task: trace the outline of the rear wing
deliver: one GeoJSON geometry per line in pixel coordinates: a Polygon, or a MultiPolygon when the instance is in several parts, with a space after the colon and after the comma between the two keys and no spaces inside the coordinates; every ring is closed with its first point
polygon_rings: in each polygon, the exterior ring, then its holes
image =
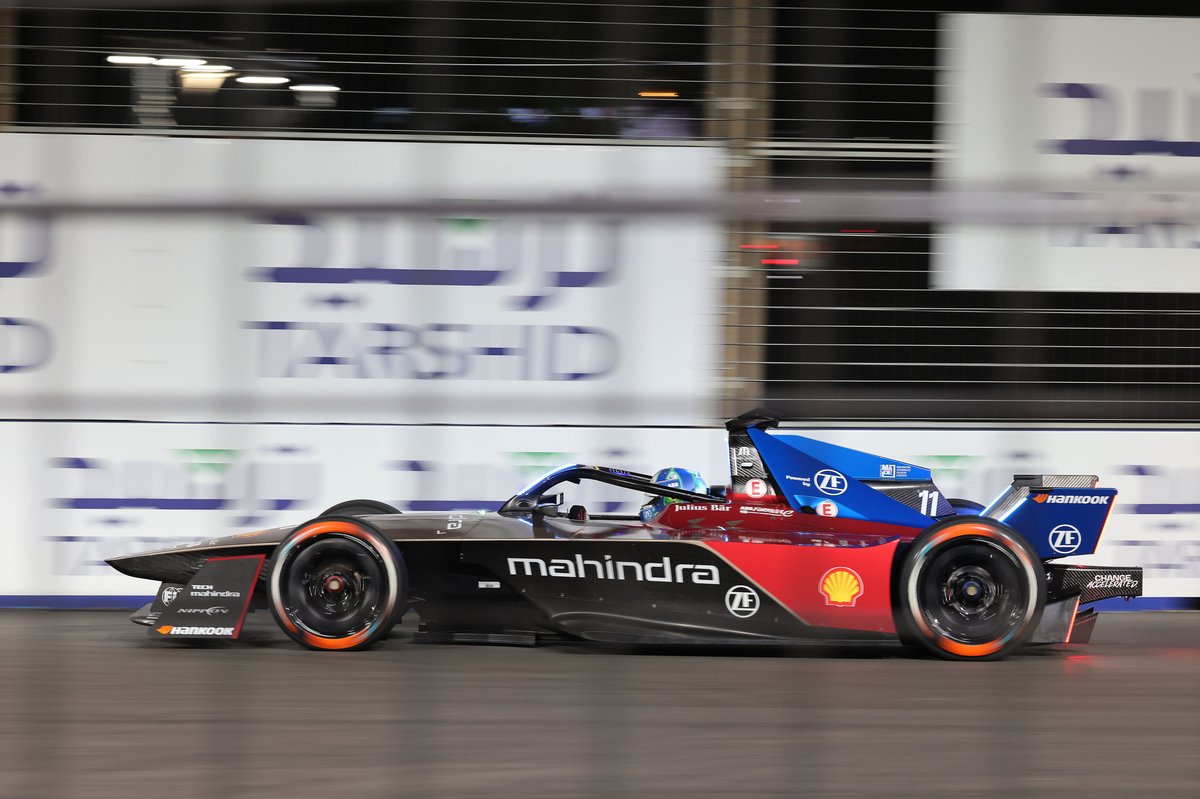
{"type": "Polygon", "coordinates": [[[1117,495],[1116,489],[1097,487],[1098,477],[1094,475],[1015,475],[1012,485],[980,513],[1004,523],[1021,533],[1035,547],[1042,558],[1047,559],[1094,554],[1117,495]]]}

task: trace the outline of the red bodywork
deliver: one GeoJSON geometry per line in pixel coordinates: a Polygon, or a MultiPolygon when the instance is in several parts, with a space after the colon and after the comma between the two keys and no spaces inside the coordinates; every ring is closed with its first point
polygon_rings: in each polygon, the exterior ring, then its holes
{"type": "Polygon", "coordinates": [[[915,537],[921,529],[852,519],[801,513],[767,496],[760,501],[736,495],[730,504],[671,504],[649,525],[682,540],[700,541],[806,624],[815,627],[890,633],[895,632],[891,595],[894,563],[898,545],[915,537]]]}

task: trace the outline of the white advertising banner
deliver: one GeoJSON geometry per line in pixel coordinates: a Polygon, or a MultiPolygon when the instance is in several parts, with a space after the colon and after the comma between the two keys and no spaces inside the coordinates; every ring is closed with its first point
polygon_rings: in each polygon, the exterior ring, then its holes
{"type": "MultiPolygon", "coordinates": [[[[718,376],[715,368],[717,268],[723,249],[719,224],[706,220],[533,216],[502,218],[365,215],[238,217],[60,217],[49,221],[0,213],[0,415],[47,418],[524,424],[688,424],[710,420],[718,376]]],[[[108,201],[262,196],[324,198],[573,196],[645,190],[711,191],[720,182],[720,150],[705,147],[551,146],[385,142],[222,140],[155,137],[0,133],[0,210],[15,198],[93,197],[108,201]]]]}
{"type": "MultiPolygon", "coordinates": [[[[1200,181],[1200,95],[1195,77],[1200,73],[1200,19],[1081,16],[954,14],[944,16],[940,136],[949,149],[942,175],[970,187],[1006,186],[1032,183],[1149,192],[1142,201],[1162,210],[1178,209],[1183,200],[1176,192],[1200,181]]],[[[957,289],[1184,292],[1200,291],[1200,226],[1171,223],[1131,224],[1116,218],[1069,226],[944,226],[935,255],[935,286],[957,289]]]]}
{"type": "MultiPolygon", "coordinates": [[[[105,557],[271,526],[300,523],[342,500],[364,498],[386,501],[403,511],[493,509],[536,476],[558,465],[580,462],[650,472],[669,466],[697,469],[714,486],[729,480],[725,436],[722,429],[449,427],[374,425],[277,425],[0,422],[0,476],[11,497],[0,542],[12,567],[0,604],[53,604],[56,597],[147,596],[155,587],[120,575],[102,563],[105,557]]],[[[1010,483],[1015,473],[1093,473],[1121,494],[1093,562],[1144,567],[1149,597],[1200,597],[1200,506],[1193,487],[1200,481],[1200,430],[898,429],[866,430],[820,429],[794,432],[931,467],[940,491],[949,496],[988,502],[1010,483]]],[[[643,498],[630,492],[599,486],[568,498],[600,512],[634,513],[643,498]]]]}

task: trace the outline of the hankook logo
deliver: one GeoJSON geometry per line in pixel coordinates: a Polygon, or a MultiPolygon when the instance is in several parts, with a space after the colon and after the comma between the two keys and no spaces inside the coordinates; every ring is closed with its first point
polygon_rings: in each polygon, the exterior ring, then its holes
{"type": "Polygon", "coordinates": [[[748,618],[756,614],[760,606],[759,594],[752,588],[745,585],[737,585],[730,588],[725,595],[725,603],[729,612],[737,618],[748,618]]]}
{"type": "Polygon", "coordinates": [[[717,567],[710,565],[683,563],[673,563],[669,557],[647,563],[613,560],[611,555],[604,555],[602,559],[588,559],[578,554],[572,559],[507,558],[509,575],[516,576],[636,581],[717,585],[720,581],[717,567]]]}
{"type": "Polygon", "coordinates": [[[1110,496],[1100,495],[1077,495],[1055,494],[1034,494],[1033,499],[1036,503],[1055,504],[1077,504],[1108,505],[1110,500],[1110,496]]]}
{"type": "Polygon", "coordinates": [[[163,635],[192,635],[215,636],[229,636],[233,635],[234,627],[194,626],[175,626],[165,625],[155,628],[157,632],[163,635]]]}

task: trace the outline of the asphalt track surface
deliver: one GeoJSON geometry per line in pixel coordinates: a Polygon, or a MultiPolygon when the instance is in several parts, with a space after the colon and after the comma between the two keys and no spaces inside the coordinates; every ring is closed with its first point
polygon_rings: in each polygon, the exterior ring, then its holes
{"type": "Polygon", "coordinates": [[[1042,648],[996,663],[948,663],[896,647],[870,646],[776,650],[655,648],[631,650],[579,645],[524,648],[414,644],[395,639],[364,653],[308,653],[284,638],[263,613],[252,620],[246,642],[202,644],[156,641],[114,612],[4,611],[0,613],[0,797],[152,797],[156,799],[233,799],[237,797],[797,797],[1200,797],[1200,613],[1127,613],[1102,616],[1090,646],[1042,648]]]}

